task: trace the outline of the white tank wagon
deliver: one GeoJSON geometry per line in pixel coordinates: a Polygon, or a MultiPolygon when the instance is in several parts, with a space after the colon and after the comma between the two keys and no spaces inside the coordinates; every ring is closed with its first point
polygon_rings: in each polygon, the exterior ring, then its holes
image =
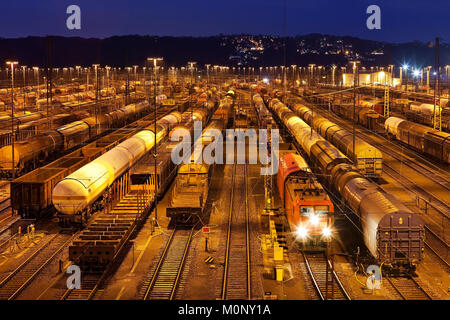
{"type": "Polygon", "coordinates": [[[6,145],[0,148],[0,176],[10,177],[14,168],[16,174],[23,174],[35,168],[42,161],[47,161],[108,131],[126,124],[126,122],[136,118],[140,114],[150,106],[146,100],[135,104],[127,105],[119,109],[103,115],[87,117],[80,120],[69,123],[55,129],[46,131],[21,141],[16,141],[13,150],[12,145],[6,145]],[[14,153],[14,162],[13,159],[13,151],[14,153]]]}
{"type": "Polygon", "coordinates": [[[89,208],[115,180],[119,177],[149,151],[167,135],[172,127],[180,123],[181,119],[181,114],[177,110],[157,121],[156,138],[155,140],[154,125],[150,126],[131,137],[90,163],[84,166],[63,179],[53,188],[52,201],[57,211],[62,214],[73,215],[80,213],[89,208]]]}
{"type": "Polygon", "coordinates": [[[396,117],[389,117],[389,118],[385,120],[385,124],[384,124],[386,132],[394,136],[397,136],[398,126],[398,125],[407,120],[396,117]]]}
{"type": "Polygon", "coordinates": [[[429,104],[425,103],[418,105],[420,104],[417,104],[411,103],[410,108],[410,110],[416,112],[421,113],[427,115],[433,115],[434,113],[439,114],[440,111],[441,113],[441,107],[438,105],[429,104]]]}
{"type": "Polygon", "coordinates": [[[325,141],[325,139],[319,135],[316,131],[312,130],[310,126],[299,117],[290,109],[285,105],[277,99],[272,99],[269,103],[269,107],[276,113],[278,117],[286,126],[291,133],[295,138],[297,142],[305,152],[309,156],[311,156],[311,147],[319,141],[325,141]]]}
{"type": "Polygon", "coordinates": [[[308,107],[301,104],[297,104],[292,107],[292,110],[323,137],[329,141],[348,157],[349,157],[361,172],[368,177],[377,178],[381,177],[382,173],[382,155],[381,151],[358,137],[355,137],[355,147],[353,147],[353,137],[352,133],[344,129],[321,115],[314,112],[308,107]]]}

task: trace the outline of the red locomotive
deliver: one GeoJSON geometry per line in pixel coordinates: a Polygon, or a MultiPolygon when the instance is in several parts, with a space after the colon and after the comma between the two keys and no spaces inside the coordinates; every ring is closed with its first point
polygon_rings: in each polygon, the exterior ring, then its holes
{"type": "Polygon", "coordinates": [[[283,207],[284,207],[291,231],[295,233],[297,240],[301,243],[304,250],[323,250],[326,246],[326,242],[332,237],[332,228],[334,220],[333,214],[334,210],[333,204],[322,186],[313,175],[306,161],[299,154],[291,152],[280,155],[279,168],[277,179],[278,188],[283,207]]]}

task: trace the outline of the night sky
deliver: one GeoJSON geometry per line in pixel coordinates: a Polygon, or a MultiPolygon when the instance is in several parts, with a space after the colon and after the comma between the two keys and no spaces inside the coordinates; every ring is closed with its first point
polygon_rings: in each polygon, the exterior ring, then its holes
{"type": "MultiPolygon", "coordinates": [[[[200,36],[241,33],[282,35],[283,0],[167,0],[161,1],[143,0],[9,0],[2,2],[0,13],[0,36],[8,38],[22,37],[32,35],[40,36],[48,34],[55,35],[105,38],[110,36],[134,34],[147,35],[200,36]],[[72,4],[81,6],[81,30],[70,31],[66,27],[66,7],[72,4]]],[[[450,0],[308,0],[287,0],[287,35],[318,33],[338,35],[349,35],[367,39],[394,42],[404,42],[418,40],[425,42],[432,41],[438,35],[445,43],[450,41],[450,0]],[[366,25],[366,8],[373,3],[381,7],[381,30],[367,30],[366,25]]]]}

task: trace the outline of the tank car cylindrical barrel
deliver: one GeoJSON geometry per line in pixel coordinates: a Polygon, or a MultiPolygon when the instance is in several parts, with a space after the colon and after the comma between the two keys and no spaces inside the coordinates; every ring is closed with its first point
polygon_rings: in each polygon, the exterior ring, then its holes
{"type": "Polygon", "coordinates": [[[164,137],[168,133],[169,127],[178,124],[182,118],[180,112],[174,112],[157,121],[158,127],[155,138],[152,125],[131,137],[93,161],[79,169],[59,182],[53,189],[52,201],[55,207],[60,213],[67,214],[75,214],[84,210],[98,198],[114,181],[118,177],[122,174],[164,137]]]}

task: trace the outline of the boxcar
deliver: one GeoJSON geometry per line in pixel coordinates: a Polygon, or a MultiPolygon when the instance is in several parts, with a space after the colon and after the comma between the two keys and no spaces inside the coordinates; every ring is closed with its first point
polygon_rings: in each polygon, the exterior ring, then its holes
{"type": "Polygon", "coordinates": [[[450,164],[450,134],[434,130],[426,133],[424,137],[424,152],[445,163],[450,164]]]}

